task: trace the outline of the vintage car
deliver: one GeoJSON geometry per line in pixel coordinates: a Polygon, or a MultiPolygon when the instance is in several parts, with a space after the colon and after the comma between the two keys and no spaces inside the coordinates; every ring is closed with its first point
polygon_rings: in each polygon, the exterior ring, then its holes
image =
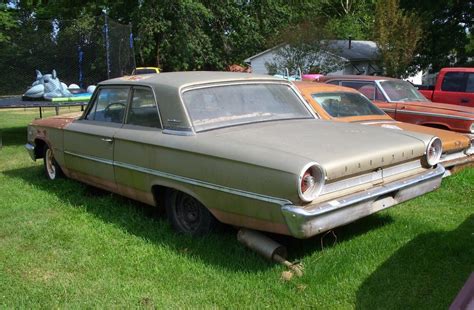
{"type": "Polygon", "coordinates": [[[211,72],[177,72],[152,75],[131,76],[107,80],[99,84],[87,108],[80,117],[56,117],[33,121],[29,126],[27,149],[33,159],[43,158],[46,176],[54,181],[62,172],[68,177],[126,196],[153,206],[164,207],[173,228],[180,232],[197,235],[209,232],[218,221],[235,226],[306,238],[345,224],[431,191],[439,187],[445,168],[437,163],[442,153],[441,140],[435,136],[358,125],[320,120],[290,82],[278,78],[241,73],[211,72]]]}
{"type": "Polygon", "coordinates": [[[132,75],[152,74],[155,74],[160,73],[160,69],[157,67],[138,67],[134,69],[133,68],[132,75]]]}
{"type": "Polygon", "coordinates": [[[474,144],[468,135],[435,128],[396,121],[376,106],[369,100],[359,92],[351,88],[327,84],[308,82],[294,82],[304,98],[311,105],[315,111],[322,119],[363,124],[398,130],[402,130],[411,131],[434,135],[440,138],[442,142],[443,152],[440,162],[447,170],[445,175],[449,175],[452,170],[457,170],[462,167],[474,164],[474,144]]]}
{"type": "Polygon", "coordinates": [[[465,133],[474,133],[474,108],[470,107],[448,104],[431,102],[427,99],[412,85],[408,82],[397,79],[379,76],[347,75],[343,76],[327,76],[319,78],[320,82],[349,87],[356,89],[362,93],[393,118],[400,121],[410,123],[444,129],[465,133]]]}

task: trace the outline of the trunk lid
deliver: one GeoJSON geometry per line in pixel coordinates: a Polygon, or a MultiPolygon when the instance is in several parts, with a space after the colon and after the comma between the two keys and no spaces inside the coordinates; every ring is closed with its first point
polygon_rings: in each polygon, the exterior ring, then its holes
{"type": "Polygon", "coordinates": [[[323,166],[326,171],[328,180],[338,179],[349,175],[353,175],[417,159],[424,155],[427,143],[432,137],[426,135],[360,125],[319,120],[296,120],[255,124],[229,128],[203,133],[197,133],[201,135],[212,136],[212,143],[240,145],[245,149],[245,153],[250,157],[255,151],[261,156],[267,157],[267,163],[269,164],[278,157],[278,153],[292,154],[294,158],[303,157],[308,161],[314,161],[323,166]]]}

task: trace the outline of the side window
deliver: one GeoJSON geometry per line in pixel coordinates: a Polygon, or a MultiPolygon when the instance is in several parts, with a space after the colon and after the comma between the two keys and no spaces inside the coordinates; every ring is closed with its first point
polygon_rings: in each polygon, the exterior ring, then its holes
{"type": "Polygon", "coordinates": [[[468,77],[466,87],[466,92],[473,93],[474,93],[474,73],[468,73],[468,77]]]}
{"type": "Polygon", "coordinates": [[[328,84],[339,85],[340,81],[337,80],[333,80],[327,83],[328,84]]]}
{"type": "Polygon", "coordinates": [[[375,100],[380,101],[385,101],[385,102],[387,101],[385,97],[379,88],[380,87],[376,87],[375,94],[375,100]]]}
{"type": "Polygon", "coordinates": [[[127,124],[149,127],[161,128],[157,107],[153,93],[150,89],[144,88],[134,88],[133,93],[132,100],[127,120],[127,124]]]}
{"type": "Polygon", "coordinates": [[[341,81],[341,86],[349,87],[357,90],[367,97],[368,99],[373,100],[375,99],[376,95],[375,96],[376,88],[375,83],[370,81],[341,81]]]}
{"type": "Polygon", "coordinates": [[[443,80],[441,88],[442,91],[460,92],[464,92],[466,88],[467,76],[462,72],[447,72],[443,80]]]}
{"type": "Polygon", "coordinates": [[[89,111],[85,118],[87,120],[105,122],[122,123],[124,116],[127,104],[129,91],[129,87],[119,87],[107,88],[105,87],[100,89],[93,103],[92,107],[89,111]]]}

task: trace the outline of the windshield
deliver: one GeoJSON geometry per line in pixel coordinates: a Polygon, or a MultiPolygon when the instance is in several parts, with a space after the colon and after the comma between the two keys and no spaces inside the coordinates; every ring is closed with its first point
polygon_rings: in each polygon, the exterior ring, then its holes
{"type": "Polygon", "coordinates": [[[291,119],[313,118],[313,116],[295,93],[288,85],[280,84],[250,84],[244,84],[208,87],[185,91],[182,97],[195,129],[197,132],[207,130],[236,125],[258,122],[291,119]]]}
{"type": "Polygon", "coordinates": [[[360,94],[345,92],[333,92],[331,93],[316,93],[312,94],[312,98],[329,114],[333,117],[342,117],[374,115],[382,115],[386,114],[369,100],[360,94]]]}
{"type": "Polygon", "coordinates": [[[381,81],[380,84],[381,87],[385,92],[388,97],[389,101],[395,102],[418,101],[428,101],[414,86],[409,83],[405,81],[397,80],[389,80],[385,81],[381,81]]]}

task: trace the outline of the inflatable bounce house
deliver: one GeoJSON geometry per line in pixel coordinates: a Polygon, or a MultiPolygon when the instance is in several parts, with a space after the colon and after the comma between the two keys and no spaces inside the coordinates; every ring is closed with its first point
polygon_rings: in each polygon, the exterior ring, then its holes
{"type": "Polygon", "coordinates": [[[36,80],[33,82],[31,87],[23,94],[22,99],[26,101],[33,100],[46,100],[56,102],[81,101],[88,101],[90,98],[95,87],[92,85],[88,87],[88,91],[82,90],[75,84],[71,84],[70,87],[60,81],[55,70],[52,70],[52,73],[43,75],[39,70],[36,70],[36,80]]]}

